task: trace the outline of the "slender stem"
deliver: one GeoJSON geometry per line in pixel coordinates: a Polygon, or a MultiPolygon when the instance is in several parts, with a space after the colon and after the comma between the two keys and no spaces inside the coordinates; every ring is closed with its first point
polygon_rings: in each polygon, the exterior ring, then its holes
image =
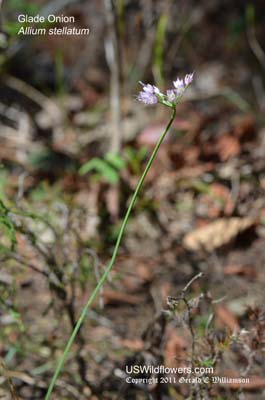
{"type": "Polygon", "coordinates": [[[130,215],[140,190],[148,172],[164,139],[172,124],[176,114],[175,108],[173,108],[172,114],[167,126],[165,130],[160,137],[155,147],[135,190],[120,229],[118,237],[115,246],[112,257],[106,269],[83,309],[81,314],[62,355],[52,379],[46,395],[44,400],[49,400],[53,390],[56,382],[64,364],[69,352],[71,347],[82,324],[89,308],[106,280],[112,268],[115,261],[124,232],[130,215]]]}

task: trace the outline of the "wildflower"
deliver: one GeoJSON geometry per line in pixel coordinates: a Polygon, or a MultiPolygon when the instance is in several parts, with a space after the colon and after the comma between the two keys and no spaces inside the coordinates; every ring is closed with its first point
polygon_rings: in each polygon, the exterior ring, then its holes
{"type": "MultiPolygon", "coordinates": [[[[165,129],[159,138],[133,194],[118,234],[111,259],[95,288],[88,299],[74,328],[57,366],[45,397],[45,400],[49,400],[67,357],[71,347],[81,327],[94,299],[101,290],[111,271],[115,262],[119,249],[130,215],[146,177],[156,157],[158,151],[163,141],[172,125],[176,115],[176,104],[180,97],[184,92],[187,86],[192,82],[193,74],[185,75],[184,82],[181,78],[173,82],[174,88],[167,90],[166,94],[161,93],[159,89],[154,85],[141,83],[143,88],[137,97],[139,101],[145,104],[153,104],[160,103],[172,109],[171,116],[167,124],[165,129]]],[[[196,276],[191,282],[193,282],[196,276]]]]}
{"type": "Polygon", "coordinates": [[[183,79],[181,79],[177,78],[176,81],[173,81],[173,84],[176,90],[184,90],[185,88],[184,84],[183,79]]]}
{"type": "Polygon", "coordinates": [[[167,100],[172,103],[173,102],[175,101],[176,97],[175,91],[172,89],[168,90],[167,91],[167,100]]]}
{"type": "Polygon", "coordinates": [[[184,79],[185,84],[186,86],[190,85],[193,80],[193,77],[194,73],[190,74],[187,74],[184,79]]]}
{"type": "Polygon", "coordinates": [[[162,95],[162,94],[158,88],[154,85],[153,84],[153,89],[155,94],[158,95],[162,95]]]}

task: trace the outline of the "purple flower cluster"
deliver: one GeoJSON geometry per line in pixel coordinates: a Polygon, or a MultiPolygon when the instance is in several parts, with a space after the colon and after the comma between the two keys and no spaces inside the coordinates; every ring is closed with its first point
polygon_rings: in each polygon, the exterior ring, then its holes
{"type": "Polygon", "coordinates": [[[143,89],[139,94],[137,98],[141,103],[152,105],[157,103],[158,101],[158,97],[160,93],[159,89],[155,86],[150,84],[144,84],[141,82],[140,81],[141,85],[142,83],[143,89]]]}
{"type": "Polygon", "coordinates": [[[137,100],[145,104],[152,105],[156,104],[159,102],[170,107],[174,107],[177,101],[183,94],[187,87],[192,83],[193,79],[193,73],[191,74],[187,74],[184,79],[177,78],[173,83],[174,88],[166,91],[166,94],[161,93],[159,89],[155,86],[150,84],[144,84],[140,82],[142,84],[143,88],[137,97],[137,100]]]}

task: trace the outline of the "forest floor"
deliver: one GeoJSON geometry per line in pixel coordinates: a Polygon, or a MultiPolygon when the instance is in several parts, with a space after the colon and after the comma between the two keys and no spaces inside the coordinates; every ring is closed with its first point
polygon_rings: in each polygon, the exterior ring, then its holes
{"type": "MultiPolygon", "coordinates": [[[[192,100],[179,106],[175,123],[150,172],[127,228],[120,252],[108,282],[89,313],[84,327],[72,350],[56,388],[57,399],[148,399],[184,399],[189,398],[204,399],[260,399],[265,387],[264,369],[265,201],[265,139],[260,114],[219,97],[210,100],[192,100]],[[179,384],[180,377],[193,378],[188,374],[169,374],[150,383],[126,383],[126,367],[138,364],[173,367],[213,367],[213,374],[206,375],[236,379],[232,382],[179,384]],[[249,378],[249,382],[239,383],[239,377],[249,378]]],[[[77,167],[101,152],[105,142],[105,110],[97,109],[86,112],[82,110],[82,99],[66,96],[58,103],[64,118],[54,130],[41,126],[42,131],[51,135],[46,138],[30,136],[32,121],[28,118],[29,108],[8,104],[8,122],[2,116],[2,127],[9,125],[9,135],[1,138],[1,156],[4,166],[1,173],[2,200],[10,210],[16,229],[14,250],[8,251],[8,238],[2,238],[4,248],[0,276],[3,306],[0,350],[4,359],[3,369],[10,380],[2,379],[1,395],[8,399],[8,392],[14,390],[19,398],[42,399],[53,370],[79,313],[110,257],[122,216],[148,156],[166,122],[167,115],[159,111],[143,109],[133,101],[127,100],[125,121],[130,131],[121,153],[124,166],[118,170],[119,182],[113,185],[101,173],[79,176],[77,167]],[[10,122],[12,118],[24,119],[17,136],[10,122]],[[34,150],[29,161],[26,154],[29,147],[34,150]],[[41,214],[48,223],[38,219],[41,214]],[[95,126],[86,126],[86,121],[95,126]]],[[[33,120],[42,125],[41,114],[34,111],[33,120]]]]}

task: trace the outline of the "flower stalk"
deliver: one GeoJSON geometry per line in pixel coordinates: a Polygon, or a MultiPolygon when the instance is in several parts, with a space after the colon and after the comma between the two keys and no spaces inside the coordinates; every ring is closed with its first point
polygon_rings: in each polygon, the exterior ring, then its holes
{"type": "Polygon", "coordinates": [[[114,249],[111,259],[106,269],[97,284],[83,309],[79,318],[74,328],[56,368],[44,400],[50,400],[50,398],[57,380],[60,374],[69,352],[74,341],[91,305],[105,282],[115,262],[124,233],[127,224],[133,208],[143,184],[161,145],[170,128],[171,127],[176,115],[176,106],[177,102],[182,95],[187,86],[192,82],[193,75],[186,75],[184,80],[178,80],[173,83],[175,88],[168,91],[167,95],[162,94],[159,89],[152,85],[143,85],[143,89],[138,96],[137,99],[141,102],[152,105],[153,104],[160,103],[172,109],[171,116],[167,125],[157,142],[134,192],[126,213],[122,223],[114,249]]]}

